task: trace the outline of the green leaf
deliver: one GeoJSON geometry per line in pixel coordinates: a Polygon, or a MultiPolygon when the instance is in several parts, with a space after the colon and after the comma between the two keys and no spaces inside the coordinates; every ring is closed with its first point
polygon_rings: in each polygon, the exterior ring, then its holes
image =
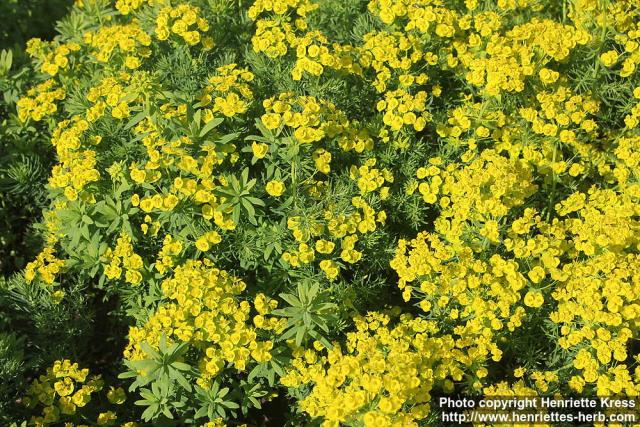
{"type": "Polygon", "coordinates": [[[221,145],[226,144],[232,141],[237,139],[240,134],[241,133],[231,133],[223,136],[216,140],[216,143],[221,145]]]}
{"type": "Polygon", "coordinates": [[[124,130],[128,130],[134,127],[148,116],[148,112],[144,110],[143,110],[131,118],[127,124],[125,125],[124,130]]]}
{"type": "Polygon", "coordinates": [[[192,389],[192,387],[188,380],[178,371],[174,369],[173,373],[174,377],[181,386],[186,390],[190,392],[192,389]]]}
{"type": "Polygon", "coordinates": [[[204,417],[208,415],[208,408],[207,406],[203,406],[197,410],[194,416],[196,419],[204,417]]]}
{"type": "Polygon", "coordinates": [[[295,342],[297,346],[300,346],[302,344],[305,332],[305,329],[301,328],[297,328],[295,338],[295,342]]]}
{"type": "Polygon", "coordinates": [[[206,123],[204,127],[200,130],[199,137],[202,138],[219,125],[223,122],[223,118],[214,118],[207,123],[206,123]]]}
{"type": "Polygon", "coordinates": [[[279,296],[292,306],[297,307],[303,306],[300,300],[295,296],[291,294],[283,293],[279,294],[279,296]]]}
{"type": "Polygon", "coordinates": [[[252,204],[245,198],[244,197],[241,201],[242,204],[247,211],[248,215],[251,217],[255,217],[255,210],[252,204]]]}
{"type": "MultiPolygon", "coordinates": [[[[154,404],[150,406],[142,413],[142,419],[145,421],[149,421],[156,417],[156,415],[158,412],[158,404],[154,404]]],[[[137,401],[136,404],[138,403],[137,401]]]]}
{"type": "Polygon", "coordinates": [[[145,353],[157,359],[161,358],[161,354],[157,351],[152,348],[146,341],[140,342],[140,346],[145,353]]]}

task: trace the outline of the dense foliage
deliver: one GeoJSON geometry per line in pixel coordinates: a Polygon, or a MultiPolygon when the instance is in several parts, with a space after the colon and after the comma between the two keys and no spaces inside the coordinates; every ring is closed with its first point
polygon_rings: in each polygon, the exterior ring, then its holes
{"type": "Polygon", "coordinates": [[[0,356],[8,379],[20,370],[36,374],[29,385],[14,380],[2,390],[7,422],[24,420],[36,425],[67,423],[110,425],[248,425],[399,426],[438,424],[438,415],[431,397],[444,394],[489,395],[637,395],[640,390],[637,337],[640,324],[640,73],[640,8],[636,1],[544,0],[77,0],[53,41],[30,40],[25,49],[32,59],[28,88],[20,84],[14,128],[34,134],[30,141],[56,153],[46,184],[46,200],[24,193],[26,207],[43,210],[38,229],[43,248],[20,273],[0,285],[1,322],[15,332],[0,335],[0,356]]]}
{"type": "Polygon", "coordinates": [[[40,220],[42,211],[48,204],[45,185],[49,169],[53,164],[53,151],[49,146],[46,133],[40,132],[43,127],[19,122],[16,113],[16,104],[26,87],[32,84],[36,74],[26,65],[28,58],[21,47],[30,37],[37,36],[50,38],[54,36],[55,20],[63,16],[72,2],[68,0],[37,1],[22,1],[8,0],[0,3],[0,15],[4,19],[0,31],[0,289],[0,401],[0,422],[7,425],[15,410],[15,402],[23,393],[29,376],[41,370],[51,359],[42,357],[46,349],[56,345],[52,339],[57,333],[61,338],[74,329],[63,328],[63,333],[55,326],[62,324],[73,313],[47,309],[48,296],[39,299],[40,292],[36,289],[29,295],[22,294],[13,287],[17,280],[9,279],[9,285],[4,278],[24,268],[27,262],[38,254],[40,243],[33,225],[40,220]],[[25,319],[32,319],[27,328],[19,332],[10,330],[25,319]],[[40,343],[35,346],[29,344],[40,343]]]}
{"type": "Polygon", "coordinates": [[[0,4],[0,16],[4,19],[0,30],[0,47],[17,48],[27,42],[30,38],[37,37],[48,39],[54,38],[55,34],[54,26],[55,22],[64,16],[73,2],[72,0],[3,0],[0,4]]]}
{"type": "Polygon", "coordinates": [[[25,1],[7,0],[0,3],[0,15],[3,19],[3,24],[0,28],[0,274],[6,275],[22,269],[28,260],[37,254],[37,246],[32,239],[30,227],[46,205],[46,192],[44,186],[48,171],[52,165],[52,151],[49,147],[44,134],[39,132],[34,126],[20,123],[16,118],[16,103],[25,87],[33,83],[34,72],[24,66],[28,59],[23,50],[25,42],[33,37],[52,38],[55,34],[55,21],[64,15],[73,2],[69,0],[31,0],[25,1]]]}

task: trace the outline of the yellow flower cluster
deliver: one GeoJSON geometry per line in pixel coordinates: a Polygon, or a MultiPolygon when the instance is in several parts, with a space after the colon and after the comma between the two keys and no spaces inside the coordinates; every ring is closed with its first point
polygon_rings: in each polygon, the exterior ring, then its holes
{"type": "MultiPolygon", "coordinates": [[[[527,281],[520,271],[518,263],[495,254],[486,261],[477,256],[470,247],[455,248],[435,235],[424,232],[409,242],[401,239],[391,265],[399,277],[399,287],[404,290],[403,295],[407,301],[414,295],[420,296],[420,308],[443,322],[454,320],[457,324],[450,333],[458,349],[466,349],[456,357],[460,363],[467,366],[482,366],[489,357],[495,361],[501,360],[502,352],[497,344],[499,336],[506,330],[512,331],[521,326],[526,310],[518,306],[521,296],[521,290],[527,285],[527,281]]],[[[474,383],[474,388],[480,388],[481,382],[474,383]]]]}
{"type": "MultiPolygon", "coordinates": [[[[80,150],[82,151],[69,152],[66,158],[61,158],[61,163],[54,166],[49,182],[52,188],[63,188],[65,197],[72,202],[77,199],[80,191],[82,191],[87,184],[98,180],[100,175],[96,168],[96,153],[92,150],[80,150]]],[[[92,195],[89,194],[86,200],[93,200],[92,195]]]]}
{"type": "Polygon", "coordinates": [[[563,267],[561,280],[554,290],[552,296],[558,303],[557,308],[548,317],[561,326],[558,344],[569,353],[573,355],[573,367],[579,372],[573,376],[569,385],[575,392],[582,393],[585,386],[595,386],[598,395],[624,394],[635,395],[640,391],[637,368],[633,371],[632,366],[636,364],[631,360],[631,367],[628,351],[640,310],[640,296],[637,290],[637,280],[634,275],[640,265],[640,260],[637,255],[611,252],[607,251],[583,261],[577,261],[563,267]]]}
{"type": "Polygon", "coordinates": [[[637,255],[616,255],[607,253],[582,262],[578,262],[563,269],[568,278],[554,291],[553,296],[558,302],[558,309],[550,314],[550,319],[561,326],[561,334],[558,343],[562,348],[575,353],[573,365],[581,373],[575,376],[573,388],[576,392],[582,392],[582,387],[586,384],[595,384],[599,395],[618,394],[624,392],[634,396],[640,389],[637,379],[633,380],[633,373],[628,365],[628,346],[633,334],[640,307],[639,295],[633,284],[633,272],[637,271],[640,261],[637,255]],[[627,378],[622,380],[621,375],[627,378]]]}
{"type": "Polygon", "coordinates": [[[452,339],[434,337],[438,327],[433,322],[403,314],[394,327],[389,315],[373,312],[353,320],[357,331],[348,333],[344,347],[335,344],[331,350],[326,349],[317,341],[311,349],[295,348],[291,369],[280,380],[286,387],[299,388],[306,385],[311,387],[311,391],[300,403],[300,408],[313,417],[322,417],[324,426],[355,425],[361,420],[366,427],[400,426],[415,426],[430,413],[430,393],[435,383],[444,382],[447,377],[461,375],[448,362],[454,350],[452,339]]]}
{"type": "Polygon", "coordinates": [[[210,48],[214,46],[210,38],[203,38],[201,33],[206,33],[209,29],[209,24],[207,20],[201,17],[201,13],[198,7],[187,4],[181,4],[175,7],[167,6],[160,11],[156,19],[156,26],[155,31],[156,37],[160,40],[168,40],[172,33],[180,37],[190,46],[196,45],[202,41],[205,48],[210,48]]]}
{"type": "Polygon", "coordinates": [[[205,252],[209,250],[211,245],[215,245],[221,242],[221,237],[219,233],[215,231],[210,231],[199,237],[196,241],[195,245],[199,250],[205,252]]]}
{"type": "Polygon", "coordinates": [[[618,253],[625,249],[635,247],[640,241],[640,237],[637,232],[640,223],[637,218],[639,210],[637,204],[640,194],[640,185],[636,184],[626,188],[625,191],[619,193],[613,190],[602,190],[595,187],[590,188],[586,194],[576,192],[556,206],[559,215],[563,217],[573,213],[577,213],[577,218],[569,218],[563,222],[567,232],[571,234],[571,238],[574,248],[588,256],[592,256],[604,250],[618,253]]]}
{"type": "MultiPolygon", "coordinates": [[[[336,36],[348,7],[332,16],[331,3],[302,0],[256,0],[246,12],[242,2],[142,0],[116,0],[105,21],[83,14],[91,24],[65,44],[31,41],[28,48],[38,69],[53,77],[34,87],[18,102],[20,120],[48,121],[58,161],[48,182],[53,207],[46,213],[47,247],[25,270],[25,279],[52,284],[67,265],[68,245],[62,211],[78,205],[92,217],[113,190],[129,225],[108,233],[97,220],[88,228],[110,247],[101,256],[103,278],[137,284],[161,282],[162,294],[152,313],[130,329],[125,359],[144,360],[143,341],[156,349],[164,336],[170,343],[186,343],[201,387],[242,377],[256,365],[293,356],[280,381],[298,400],[299,410],[325,426],[411,426],[429,423],[432,390],[502,397],[563,393],[636,396],[640,390],[640,358],[633,352],[640,320],[640,125],[640,88],[636,78],[640,55],[640,15],[632,0],[602,1],[573,0],[564,5],[539,0],[456,1],[428,0],[369,0],[369,14],[347,34],[336,36]],[[276,277],[309,276],[324,282],[332,297],[353,291],[361,313],[370,308],[364,289],[395,271],[404,307],[356,317],[346,330],[329,349],[319,341],[300,347],[282,337],[296,330],[275,297],[247,287],[241,278],[264,256],[264,270],[276,277]],[[525,337],[545,332],[554,354],[518,355],[525,337]],[[225,33],[227,23],[233,23],[228,39],[250,41],[252,46],[216,46],[215,55],[201,52],[214,46],[209,34],[225,33]],[[514,372],[513,381],[494,368],[498,361],[514,372]],[[189,74],[167,78],[174,63],[189,74]],[[75,96],[58,108],[68,92],[75,96]]],[[[29,403],[46,407],[36,424],[57,423],[83,403],[78,373],[65,361],[64,375],[35,382],[29,403]]],[[[115,412],[103,411],[94,422],[104,425],[115,422],[115,412]]],[[[123,402],[123,394],[114,389],[107,396],[112,403],[123,402]]]]}
{"type": "Polygon", "coordinates": [[[250,82],[254,80],[254,75],[247,68],[239,68],[234,63],[217,68],[215,75],[209,78],[209,85],[204,88],[200,104],[204,107],[211,105],[211,113],[215,113],[219,112],[228,117],[232,117],[237,114],[241,114],[246,112],[253,95],[249,86],[250,82]]]}
{"type": "MultiPolygon", "coordinates": [[[[189,260],[173,269],[173,277],[164,280],[161,286],[164,297],[174,301],[161,305],[142,327],[131,327],[129,334],[129,343],[124,353],[126,358],[132,360],[144,359],[145,355],[139,344],[145,341],[154,347],[158,346],[162,335],[166,336],[169,342],[181,341],[190,343],[200,354],[201,377],[197,381],[204,387],[224,369],[232,366],[238,371],[245,371],[249,363],[269,361],[273,344],[270,340],[262,341],[258,339],[257,329],[249,325],[251,305],[239,297],[246,287],[244,282],[214,267],[210,261],[205,259],[204,261],[189,260]]],[[[258,313],[263,315],[267,313],[263,304],[258,303],[258,313]]],[[[267,328],[275,326],[270,321],[267,328]]]]}
{"type": "Polygon", "coordinates": [[[305,72],[313,76],[319,76],[323,74],[325,68],[344,71],[355,74],[361,74],[362,69],[356,60],[357,49],[350,45],[331,44],[323,33],[317,30],[303,32],[309,27],[306,19],[308,13],[318,9],[319,5],[306,0],[268,1],[259,0],[252,5],[248,14],[251,19],[256,21],[256,27],[252,42],[254,52],[262,52],[270,58],[277,58],[285,55],[291,50],[295,51],[297,59],[291,73],[293,80],[301,80],[305,72]],[[266,12],[271,12],[270,18],[257,18],[266,12]],[[291,16],[290,9],[295,11],[295,16],[291,16]]]}
{"type": "Polygon", "coordinates": [[[616,165],[612,172],[621,187],[625,187],[630,184],[628,182],[640,165],[640,136],[634,136],[636,137],[620,138],[614,152],[616,159],[616,165]]]}
{"type": "MultiPolygon", "coordinates": [[[[635,217],[637,213],[638,188],[631,186],[621,193],[593,188],[586,193],[574,192],[555,207],[559,215],[567,218],[550,224],[543,222],[533,209],[526,209],[524,215],[513,222],[510,237],[504,240],[505,247],[518,259],[524,259],[530,267],[528,278],[535,284],[542,284],[549,277],[555,284],[549,296],[558,304],[548,318],[560,326],[559,344],[573,360],[573,367],[580,372],[572,376],[569,385],[574,392],[582,393],[587,386],[594,385],[599,396],[620,393],[636,394],[639,390],[628,361],[627,349],[640,305],[633,283],[637,281],[632,272],[637,271],[638,256],[626,252],[638,246],[637,231],[639,225],[635,217]],[[560,263],[563,256],[572,262],[560,263]]],[[[523,300],[527,306],[536,307],[542,304],[542,287],[523,300]]]]}
{"type": "Polygon", "coordinates": [[[520,109],[520,115],[526,120],[531,123],[532,129],[535,133],[549,137],[558,136],[562,142],[569,144],[576,142],[579,131],[594,133],[597,129],[597,125],[592,117],[599,112],[599,104],[588,97],[573,94],[571,90],[561,85],[553,92],[541,92],[536,95],[539,105],[539,109],[525,108],[520,109]]]}
{"type": "MultiPolygon", "coordinates": [[[[162,128],[162,119],[157,123],[149,117],[135,126],[134,132],[139,135],[146,150],[148,159],[143,166],[135,162],[130,164],[131,178],[144,190],[144,194],[135,193],[132,197],[132,204],[139,207],[144,213],[153,214],[172,211],[182,201],[186,200],[200,210],[204,219],[211,220],[223,230],[232,230],[236,225],[230,217],[230,212],[220,208],[227,198],[214,195],[214,189],[228,187],[229,183],[224,176],[215,173],[217,168],[229,157],[231,164],[237,160],[236,146],[232,143],[202,146],[195,150],[193,141],[188,136],[177,136],[169,140],[157,130],[162,128]],[[153,190],[146,184],[168,178],[170,183],[165,191],[153,190]]],[[[161,106],[165,119],[175,117],[182,120],[186,117],[186,104],[175,107],[167,103],[161,106]]],[[[213,119],[212,108],[205,108],[201,110],[206,123],[213,119]]],[[[237,83],[234,87],[244,90],[244,83],[237,83]]],[[[148,225],[143,224],[143,231],[148,230],[148,225]]],[[[251,77],[245,74],[245,78],[251,77]]]]}
{"type": "MultiPolygon", "coordinates": [[[[623,52],[619,55],[617,51],[611,50],[603,53],[600,58],[603,64],[607,67],[612,67],[618,64],[622,59],[622,66],[619,71],[619,75],[624,78],[629,78],[636,74],[637,67],[640,62],[640,26],[637,22],[633,22],[628,26],[623,26],[627,29],[620,31],[624,33],[616,37],[616,42],[623,46],[623,52]]],[[[620,12],[626,14],[625,10],[620,12]]]]}
{"type": "MultiPolygon", "coordinates": [[[[514,397],[518,398],[533,397],[539,396],[536,390],[526,386],[524,380],[519,380],[511,384],[505,381],[503,381],[498,383],[484,388],[483,392],[486,397],[509,398],[514,397]]],[[[520,374],[515,376],[521,376],[520,374]]]]}
{"type": "Polygon", "coordinates": [[[489,32],[480,30],[480,34],[473,32],[468,36],[467,43],[456,46],[461,64],[466,70],[467,82],[479,87],[488,95],[497,96],[502,92],[520,92],[524,90],[526,78],[534,76],[538,64],[544,65],[552,59],[560,61],[566,58],[574,47],[588,43],[590,39],[589,33],[571,26],[558,23],[551,20],[541,20],[534,18],[529,22],[515,27],[502,35],[493,33],[499,28],[494,24],[489,32]]]}
{"type": "Polygon", "coordinates": [[[56,258],[54,249],[51,247],[45,247],[36,258],[35,260],[27,264],[24,274],[25,280],[29,283],[33,281],[36,277],[36,275],[47,284],[53,284],[55,279],[55,275],[59,274],[67,263],[63,260],[56,258]]]}
{"type": "Polygon", "coordinates": [[[115,4],[116,9],[123,15],[127,15],[137,10],[142,6],[146,4],[152,5],[157,3],[160,4],[162,0],[117,0],[115,4]]]}
{"type": "Polygon", "coordinates": [[[30,118],[36,122],[41,120],[47,116],[54,114],[57,110],[56,102],[64,99],[66,95],[66,91],[61,87],[56,88],[56,82],[52,79],[50,79],[28,90],[27,95],[21,98],[17,103],[18,109],[18,116],[20,120],[24,122],[30,118]]]}
{"type": "Polygon", "coordinates": [[[256,0],[248,10],[247,14],[251,20],[256,20],[258,16],[266,12],[269,12],[278,15],[285,15],[290,12],[290,9],[294,11],[297,16],[304,18],[309,12],[318,8],[318,5],[308,0],[278,0],[274,1],[270,0],[256,0]]]}
{"type": "Polygon", "coordinates": [[[509,144],[505,144],[505,148],[511,148],[511,134],[509,129],[504,129],[507,124],[507,117],[502,111],[492,108],[486,103],[477,102],[473,103],[468,102],[461,106],[449,110],[446,123],[438,123],[436,129],[437,133],[453,145],[468,145],[470,150],[477,148],[479,142],[491,138],[497,141],[506,140],[509,144]]]}
{"type": "Polygon", "coordinates": [[[640,86],[635,88],[633,94],[635,99],[638,100],[631,110],[629,114],[625,118],[625,123],[627,128],[632,129],[636,128],[640,123],[640,86]]]}
{"type": "Polygon", "coordinates": [[[636,10],[629,1],[625,0],[604,3],[592,2],[585,0],[578,0],[571,7],[568,14],[578,27],[597,34],[612,29],[615,33],[614,39],[621,47],[617,50],[611,49],[601,53],[600,60],[605,67],[613,67],[618,65],[623,58],[622,66],[618,73],[621,77],[625,78],[633,76],[640,61],[640,35],[637,22],[638,15],[636,10]]]}
{"type": "Polygon", "coordinates": [[[283,23],[273,20],[260,19],[256,24],[256,31],[252,39],[252,43],[254,52],[262,52],[270,58],[277,58],[286,55],[288,49],[288,45],[295,40],[295,35],[292,26],[285,22],[283,23]]]}
{"type": "Polygon", "coordinates": [[[412,80],[427,81],[427,76],[421,73],[414,76],[410,73],[412,66],[418,63],[423,59],[431,59],[431,55],[423,53],[420,47],[420,43],[417,37],[400,32],[389,33],[384,31],[372,32],[365,35],[362,46],[358,50],[360,63],[364,69],[372,68],[375,72],[375,79],[372,85],[378,92],[385,92],[394,75],[394,71],[402,72],[406,79],[412,80]]]}
{"type": "Polygon", "coordinates": [[[276,129],[283,125],[293,129],[293,135],[300,144],[317,142],[326,137],[332,138],[345,131],[349,124],[346,116],[331,103],[308,96],[301,96],[297,97],[290,93],[285,92],[276,97],[270,98],[263,101],[263,106],[267,112],[260,118],[267,129],[276,129]]]}
{"type": "Polygon", "coordinates": [[[460,238],[470,231],[471,225],[483,224],[485,228],[476,239],[486,238],[490,242],[496,242],[500,239],[496,224],[501,218],[506,216],[512,208],[523,204],[527,197],[535,193],[537,187],[532,182],[532,169],[527,162],[517,159],[509,159],[499,155],[493,150],[487,148],[465,166],[452,164],[442,168],[440,158],[431,158],[429,167],[417,169],[417,178],[424,181],[419,183],[418,190],[425,202],[429,204],[438,204],[442,210],[435,222],[436,230],[456,245],[465,245],[460,238]]]}
{"type": "Polygon", "coordinates": [[[307,72],[312,75],[319,76],[323,73],[325,66],[330,66],[334,65],[334,60],[327,47],[328,40],[318,31],[307,32],[303,37],[297,38],[291,42],[292,48],[296,49],[297,60],[292,71],[292,76],[294,80],[301,80],[303,72],[307,72]]]}
{"type": "Polygon", "coordinates": [[[125,25],[116,25],[101,27],[94,33],[88,32],[84,34],[83,38],[85,43],[92,48],[92,52],[97,61],[103,63],[112,61],[116,58],[116,66],[120,61],[129,69],[135,69],[139,67],[141,63],[141,58],[148,58],[151,54],[150,46],[152,42],[151,38],[136,22],[125,25]]]}
{"type": "MultiPolygon", "coordinates": [[[[385,99],[378,102],[377,107],[378,111],[384,112],[383,119],[383,123],[388,126],[394,131],[398,131],[405,125],[412,126],[416,132],[422,131],[425,127],[427,122],[431,121],[431,116],[426,110],[426,104],[428,96],[427,92],[421,91],[413,95],[401,89],[394,91],[387,91],[385,94],[385,99]]],[[[420,79],[418,78],[416,83],[420,84],[420,79]]]]}
{"type": "Polygon", "coordinates": [[[120,237],[117,239],[117,243],[114,249],[108,248],[104,254],[106,261],[104,264],[104,274],[109,280],[120,279],[124,269],[125,278],[125,282],[135,285],[141,284],[142,276],[140,272],[144,267],[144,263],[141,257],[134,252],[131,236],[125,233],[121,233],[120,237]]]}
{"type": "Polygon", "coordinates": [[[159,273],[163,275],[175,265],[174,258],[180,255],[183,249],[183,245],[181,241],[173,238],[169,233],[164,238],[162,247],[158,255],[154,266],[159,273]]]}
{"type": "Polygon", "coordinates": [[[129,79],[129,75],[121,81],[114,77],[109,77],[105,78],[97,85],[90,88],[87,94],[87,99],[94,104],[92,107],[88,108],[85,114],[87,121],[94,122],[104,116],[107,108],[111,108],[111,116],[117,119],[124,119],[130,115],[130,111],[129,102],[124,99],[129,93],[129,88],[122,85],[129,79]]]}
{"type": "Polygon", "coordinates": [[[59,44],[56,42],[47,43],[39,39],[31,39],[27,44],[27,53],[41,62],[40,69],[43,73],[47,73],[51,76],[55,76],[59,71],[69,67],[69,55],[73,52],[78,52],[82,47],[77,43],[59,44]]]}
{"type": "Polygon", "coordinates": [[[267,331],[273,331],[276,333],[281,333],[286,328],[288,321],[286,318],[271,316],[267,316],[278,307],[278,302],[259,292],[255,297],[254,302],[254,307],[258,314],[253,317],[253,323],[256,328],[267,331]]]}
{"type": "Polygon", "coordinates": [[[102,390],[103,382],[99,376],[89,376],[89,369],[79,369],[78,364],[66,359],[56,361],[53,366],[47,369],[47,373],[34,380],[27,391],[27,395],[23,400],[26,406],[32,409],[42,405],[42,414],[31,416],[30,424],[38,426],[59,425],[66,417],[74,415],[78,408],[83,408],[91,401],[92,395],[102,390]]]}
{"type": "Polygon", "coordinates": [[[357,153],[363,153],[365,150],[370,151],[374,149],[374,142],[369,132],[366,128],[360,128],[357,122],[352,122],[350,127],[349,127],[343,131],[338,140],[338,145],[344,152],[353,151],[357,153]]]}
{"type": "Polygon", "coordinates": [[[435,25],[434,32],[440,37],[453,37],[456,29],[456,23],[460,18],[456,12],[443,6],[442,2],[430,0],[419,0],[415,1],[399,0],[371,0],[368,5],[369,11],[380,18],[383,23],[391,25],[397,21],[403,25],[406,32],[410,32],[415,30],[422,33],[426,33],[431,29],[431,25],[435,25]]]}
{"type": "MultiPolygon", "coordinates": [[[[297,243],[297,250],[284,252],[281,259],[293,267],[298,267],[302,264],[308,264],[316,259],[315,253],[331,256],[338,244],[330,240],[340,240],[340,260],[353,265],[362,258],[362,252],[356,249],[356,244],[359,240],[358,233],[363,235],[375,231],[378,223],[383,225],[386,220],[386,213],[382,211],[376,212],[361,196],[354,196],[351,201],[351,207],[357,210],[347,213],[335,214],[336,206],[329,205],[324,211],[322,218],[302,218],[298,216],[289,216],[286,227],[291,231],[297,243]]],[[[329,280],[333,280],[339,275],[340,265],[331,259],[324,259],[319,262],[319,266],[329,280]]],[[[383,195],[386,191],[381,190],[383,195]]]]}
{"type": "Polygon", "coordinates": [[[350,169],[350,177],[357,181],[357,185],[360,190],[360,194],[364,195],[371,192],[379,191],[381,200],[387,199],[389,192],[389,186],[383,186],[387,183],[393,183],[394,179],[392,171],[385,168],[381,170],[373,167],[376,165],[376,158],[374,157],[365,161],[363,166],[357,167],[353,164],[350,169]]]}

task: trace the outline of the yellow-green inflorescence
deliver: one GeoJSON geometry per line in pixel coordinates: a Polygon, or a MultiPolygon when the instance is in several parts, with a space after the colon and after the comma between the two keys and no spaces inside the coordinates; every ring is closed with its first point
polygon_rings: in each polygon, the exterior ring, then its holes
{"type": "MultiPolygon", "coordinates": [[[[265,388],[264,400],[287,394],[298,411],[294,422],[375,427],[425,425],[433,414],[431,395],[460,392],[475,396],[586,395],[639,395],[640,370],[636,344],[640,323],[640,82],[640,10],[634,1],[449,0],[265,0],[231,2],[195,0],[76,0],[73,11],[87,24],[50,42],[32,40],[27,50],[41,79],[17,102],[20,121],[48,127],[56,158],[48,183],[51,204],[43,217],[44,250],[25,268],[25,280],[50,290],[67,286],[66,277],[84,271],[83,280],[119,295],[129,317],[124,362],[140,362],[165,344],[185,344],[190,384],[206,391],[243,381],[265,388]],[[322,309],[303,302],[318,295],[291,296],[306,279],[315,282],[340,319],[324,329],[322,309]],[[542,346],[537,353],[524,349],[533,341],[542,346]],[[296,324],[296,310],[309,310],[296,324]]],[[[39,411],[32,422],[45,426],[80,410],[104,383],[64,360],[31,384],[25,404],[39,411]]],[[[188,418],[196,412],[191,395],[174,412],[188,418]]],[[[117,390],[110,392],[112,402],[124,399],[117,390]]],[[[209,425],[224,424],[218,411],[209,425]]],[[[98,423],[112,421],[107,412],[98,423]]]]}

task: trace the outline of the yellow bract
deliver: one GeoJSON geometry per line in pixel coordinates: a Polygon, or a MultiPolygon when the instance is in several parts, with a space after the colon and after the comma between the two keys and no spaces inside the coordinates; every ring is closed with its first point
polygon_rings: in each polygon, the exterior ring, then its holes
{"type": "MultiPolygon", "coordinates": [[[[271,357],[270,350],[274,344],[270,341],[261,341],[257,339],[257,329],[274,329],[281,330],[285,325],[278,321],[264,320],[265,324],[254,319],[255,328],[249,325],[251,305],[239,297],[246,287],[244,282],[212,266],[208,259],[203,262],[190,260],[173,269],[173,276],[162,283],[163,294],[170,300],[175,301],[161,305],[142,327],[131,327],[129,334],[129,343],[125,351],[125,358],[132,360],[144,359],[145,355],[139,344],[145,341],[156,348],[163,334],[169,342],[179,341],[191,343],[199,352],[201,373],[198,383],[204,387],[222,370],[230,366],[239,371],[245,371],[250,363],[269,361],[271,357]]],[[[256,308],[261,315],[267,314],[275,305],[275,301],[262,303],[257,299],[256,308]],[[265,310],[265,304],[270,308],[265,310]]]]}
{"type": "Polygon", "coordinates": [[[41,375],[31,383],[27,391],[27,395],[24,399],[25,403],[29,408],[34,409],[40,405],[44,406],[40,415],[33,415],[30,419],[30,423],[36,425],[47,425],[61,422],[65,417],[75,414],[78,409],[87,405],[94,394],[102,390],[104,383],[100,376],[88,376],[89,370],[79,368],[78,364],[66,359],[54,361],[53,366],[49,367],[45,375],[41,375]]]}

